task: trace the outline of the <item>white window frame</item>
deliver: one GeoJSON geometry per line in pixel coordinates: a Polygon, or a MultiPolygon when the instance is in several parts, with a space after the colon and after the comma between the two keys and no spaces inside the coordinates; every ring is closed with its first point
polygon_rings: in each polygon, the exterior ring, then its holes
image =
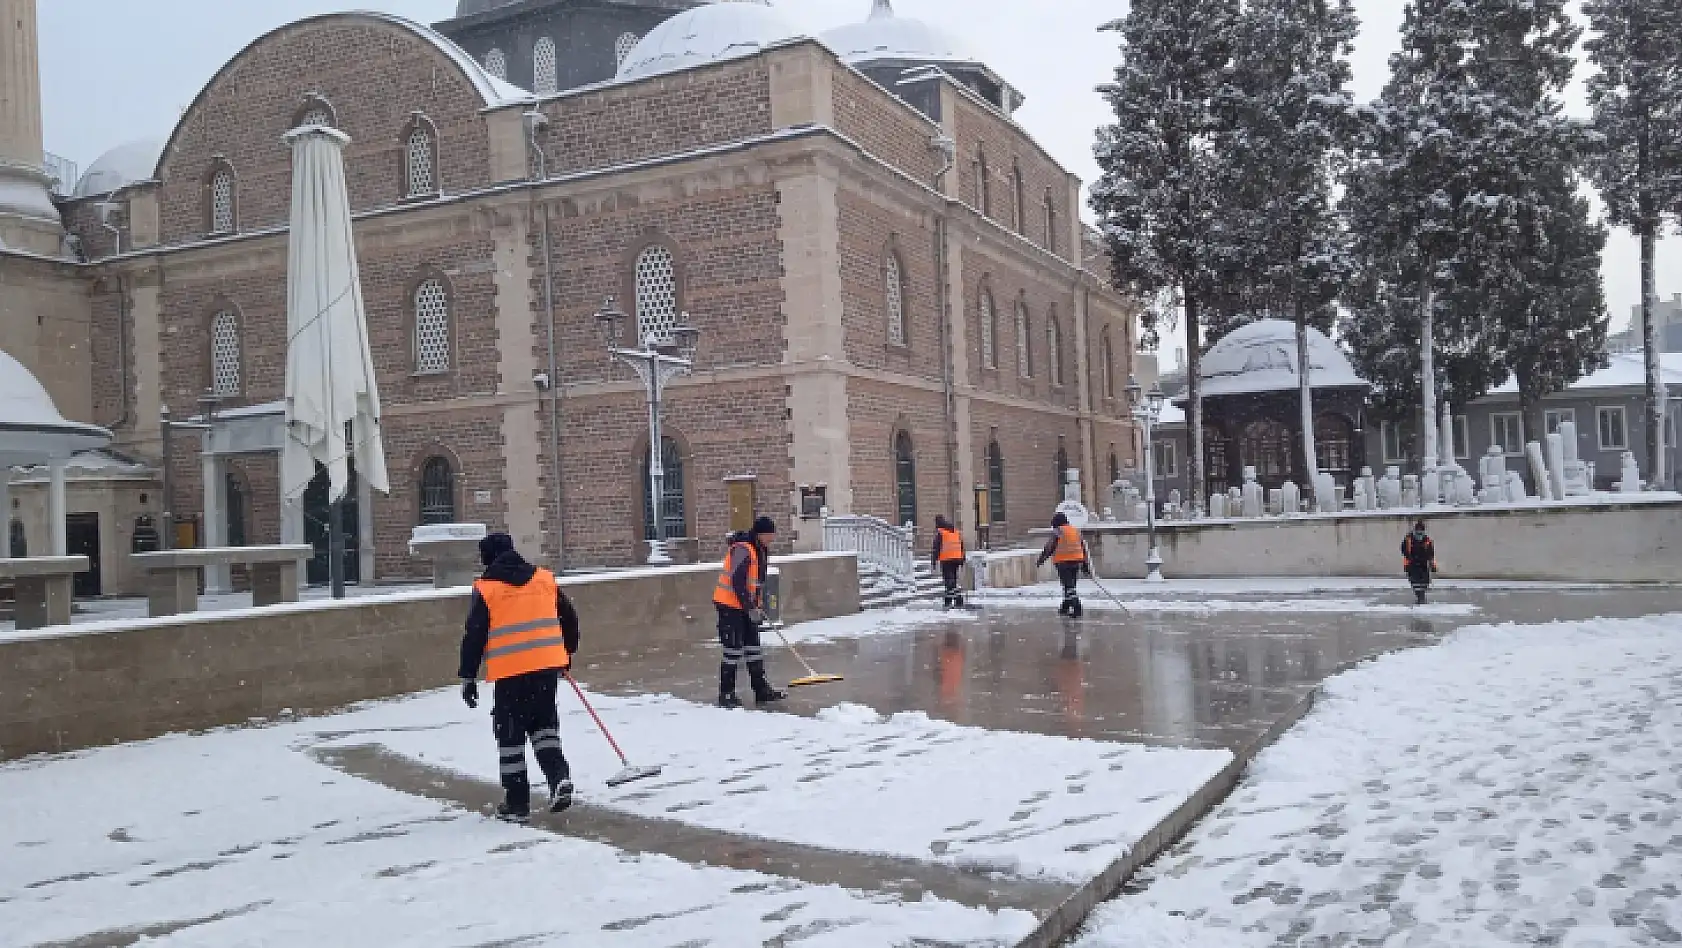
{"type": "Polygon", "coordinates": [[[1395,422],[1385,421],[1381,423],[1381,453],[1386,464],[1401,464],[1406,462],[1401,426],[1395,422]],[[1396,449],[1393,455],[1391,449],[1393,439],[1396,449]]]}
{"type": "Polygon", "coordinates": [[[1522,457],[1525,453],[1525,444],[1522,413],[1516,412],[1493,412],[1490,416],[1490,425],[1491,443],[1500,446],[1506,457],[1522,457]],[[1503,420],[1510,420],[1516,428],[1518,439],[1516,446],[1508,446],[1502,434],[1503,420]]]}
{"type": "Polygon", "coordinates": [[[1154,449],[1158,452],[1153,460],[1154,466],[1153,475],[1158,478],[1173,478],[1178,476],[1177,451],[1177,446],[1175,441],[1164,438],[1154,441],[1154,449]]]}
{"type": "Polygon", "coordinates": [[[1624,406],[1596,406],[1597,442],[1601,451],[1616,452],[1631,450],[1628,423],[1628,413],[1624,406]],[[1614,414],[1619,418],[1619,431],[1622,443],[1614,445],[1608,444],[1605,437],[1605,419],[1614,414]]]}
{"type": "Polygon", "coordinates": [[[1560,425],[1567,421],[1576,424],[1575,408],[1553,408],[1544,410],[1544,425],[1546,435],[1558,432],[1560,425]]]}
{"type": "Polygon", "coordinates": [[[1452,420],[1452,429],[1451,438],[1455,459],[1464,460],[1470,460],[1469,422],[1466,415],[1453,415],[1452,420]]]}

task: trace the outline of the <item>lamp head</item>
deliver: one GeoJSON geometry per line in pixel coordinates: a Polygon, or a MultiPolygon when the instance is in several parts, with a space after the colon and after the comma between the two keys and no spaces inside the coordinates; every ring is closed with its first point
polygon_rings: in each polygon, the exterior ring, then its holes
{"type": "Polygon", "coordinates": [[[1141,403],[1142,387],[1135,376],[1130,375],[1127,383],[1124,389],[1129,407],[1134,408],[1140,407],[1141,403]]]}
{"type": "Polygon", "coordinates": [[[626,319],[625,314],[619,310],[614,297],[608,297],[596,314],[597,323],[605,344],[610,349],[620,348],[624,323],[626,319]]]}

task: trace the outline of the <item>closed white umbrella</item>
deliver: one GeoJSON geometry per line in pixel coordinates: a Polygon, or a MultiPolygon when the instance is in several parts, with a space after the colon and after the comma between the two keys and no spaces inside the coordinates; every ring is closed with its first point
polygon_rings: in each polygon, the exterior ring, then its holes
{"type": "Polygon", "coordinates": [[[281,488],[284,499],[299,503],[321,464],[330,476],[330,552],[335,596],[342,596],[343,546],[339,506],[349,486],[352,455],[360,474],[376,491],[390,493],[380,426],[381,410],[369,345],[342,154],[349,137],[333,129],[311,126],[294,130],[285,137],[293,150],[293,180],[288,267],[288,342],[285,396],[287,437],[281,461],[281,488]]]}

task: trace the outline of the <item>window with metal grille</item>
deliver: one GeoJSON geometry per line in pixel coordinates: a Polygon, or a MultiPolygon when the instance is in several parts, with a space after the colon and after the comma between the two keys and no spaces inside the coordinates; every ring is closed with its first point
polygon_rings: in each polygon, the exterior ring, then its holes
{"type": "Polygon", "coordinates": [[[226,397],[238,396],[242,390],[242,345],[239,316],[231,311],[222,311],[213,317],[211,329],[211,357],[212,389],[215,395],[226,397]]]}
{"type": "Polygon", "coordinates": [[[984,290],[981,298],[979,318],[983,365],[988,368],[997,368],[996,339],[996,308],[991,293],[984,290]]]}
{"type": "Polygon", "coordinates": [[[884,270],[884,286],[886,303],[887,334],[889,343],[895,345],[905,345],[907,340],[903,299],[902,271],[897,255],[888,254],[884,270]]]}
{"type": "Polygon", "coordinates": [[[493,48],[487,54],[484,67],[487,73],[499,79],[507,80],[507,61],[505,52],[499,48],[493,48]]]}
{"type": "Polygon", "coordinates": [[[1354,427],[1348,419],[1337,415],[1322,415],[1315,420],[1314,427],[1316,466],[1321,473],[1346,474],[1353,472],[1354,427]]]}
{"type": "Polygon", "coordinates": [[[631,31],[622,34],[616,39],[615,47],[616,65],[622,65],[627,57],[639,41],[639,36],[631,31]]]}
{"type": "Polygon", "coordinates": [[[233,172],[224,166],[216,170],[213,175],[210,188],[211,204],[211,228],[213,233],[218,234],[232,233],[236,226],[235,203],[235,182],[233,172]]]}
{"type": "MultiPolygon", "coordinates": [[[[662,436],[661,461],[664,474],[662,493],[661,514],[666,539],[685,538],[688,532],[684,494],[685,488],[683,460],[675,439],[662,436]]],[[[643,451],[639,471],[640,494],[642,501],[646,540],[656,539],[654,517],[650,502],[649,457],[643,451]]]]}
{"type": "Polygon", "coordinates": [[[420,482],[420,499],[419,520],[421,525],[449,524],[457,522],[454,472],[451,462],[445,457],[435,456],[427,459],[422,466],[420,482]]]}
{"type": "Polygon", "coordinates": [[[533,58],[534,92],[539,95],[551,95],[558,91],[558,62],[555,43],[550,37],[543,37],[538,40],[534,47],[533,58]]]}
{"type": "Polygon", "coordinates": [[[1064,384],[1062,368],[1060,329],[1054,311],[1048,318],[1046,334],[1047,338],[1047,364],[1050,380],[1055,386],[1064,384]]]}
{"type": "Polygon", "coordinates": [[[226,543],[228,547],[244,547],[248,543],[246,527],[248,499],[243,481],[235,473],[230,472],[225,475],[226,543]]]}
{"type": "Polygon", "coordinates": [[[896,524],[901,525],[917,522],[917,495],[914,447],[908,432],[900,431],[895,438],[895,464],[897,512],[896,524]]]}
{"type": "Polygon", "coordinates": [[[303,112],[298,123],[299,127],[313,126],[332,127],[334,123],[334,119],[330,111],[325,107],[319,104],[313,104],[303,112]]]}
{"type": "Polygon", "coordinates": [[[415,371],[422,374],[441,373],[449,371],[451,364],[450,324],[448,295],[441,281],[430,279],[420,284],[414,295],[414,325],[415,371]]]}
{"type": "Polygon", "coordinates": [[[1000,447],[996,441],[991,441],[988,446],[986,462],[989,492],[989,519],[991,524],[996,526],[1006,521],[1005,486],[1004,464],[1000,447]]]}
{"type": "Polygon", "coordinates": [[[652,336],[658,341],[668,340],[670,331],[677,324],[679,316],[675,259],[670,250],[660,246],[650,246],[638,256],[635,271],[636,307],[639,340],[652,336]]]}
{"type": "Polygon", "coordinates": [[[435,171],[434,140],[431,132],[425,123],[417,121],[409,133],[406,145],[406,195],[410,198],[436,194],[438,190],[435,171]]]}
{"type": "Polygon", "coordinates": [[[1025,304],[1018,304],[1016,318],[1016,337],[1019,375],[1023,378],[1030,378],[1033,373],[1033,367],[1029,326],[1029,317],[1025,304]]]}

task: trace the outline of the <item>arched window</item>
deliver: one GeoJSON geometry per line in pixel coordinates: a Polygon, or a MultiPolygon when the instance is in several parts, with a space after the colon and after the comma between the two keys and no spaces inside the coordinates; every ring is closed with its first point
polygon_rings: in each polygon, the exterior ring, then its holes
{"type": "Polygon", "coordinates": [[[677,323],[679,315],[675,258],[670,250],[662,246],[655,245],[647,248],[638,256],[635,268],[636,309],[639,338],[646,338],[651,335],[663,340],[677,323]]]}
{"type": "Polygon", "coordinates": [[[1102,390],[1105,397],[1113,399],[1115,395],[1115,379],[1112,343],[1109,329],[1106,327],[1101,334],[1101,354],[1103,378],[1102,383],[1102,390]]]}
{"type": "Polygon", "coordinates": [[[294,117],[293,128],[310,126],[335,127],[337,122],[335,110],[326,100],[318,96],[312,95],[307,97],[294,117]]]}
{"type": "Polygon", "coordinates": [[[552,95],[558,91],[558,62],[555,43],[550,37],[541,37],[535,45],[533,52],[533,65],[534,85],[533,92],[539,95],[552,95]]]}
{"type": "MultiPolygon", "coordinates": [[[[685,499],[685,473],[683,459],[676,441],[669,437],[661,437],[662,451],[663,485],[661,513],[667,539],[686,538],[688,534],[685,499]]],[[[655,522],[650,500],[649,456],[643,450],[639,468],[639,493],[642,504],[646,541],[655,539],[655,522]]]]}
{"type": "Polygon", "coordinates": [[[997,368],[996,336],[997,332],[997,317],[996,308],[991,292],[983,289],[980,301],[979,324],[983,365],[987,368],[997,368]]]}
{"type": "Polygon", "coordinates": [[[1046,234],[1046,245],[1049,250],[1056,252],[1058,248],[1058,222],[1056,205],[1051,191],[1047,189],[1044,198],[1044,214],[1046,234]]]}
{"type": "Polygon", "coordinates": [[[239,396],[242,392],[242,341],[239,315],[230,309],[216,313],[211,322],[210,341],[211,387],[214,394],[226,398],[239,396]]]}
{"type": "Polygon", "coordinates": [[[242,478],[230,471],[225,474],[226,545],[230,547],[243,547],[248,545],[247,526],[249,500],[246,487],[242,478]]]}
{"type": "Polygon", "coordinates": [[[9,556],[13,558],[26,558],[28,554],[28,546],[23,523],[19,520],[10,519],[10,511],[5,511],[6,518],[9,522],[9,556]]]}
{"type": "Polygon", "coordinates": [[[1353,470],[1353,427],[1347,419],[1339,415],[1327,414],[1318,416],[1314,425],[1316,462],[1318,468],[1322,473],[1347,474],[1353,470]]]}
{"type": "Polygon", "coordinates": [[[1017,305],[1016,320],[1016,338],[1019,375],[1023,378],[1030,378],[1033,374],[1033,363],[1031,351],[1031,340],[1029,328],[1029,315],[1025,302],[1017,305]]]}
{"type": "Polygon", "coordinates": [[[1281,480],[1290,476],[1292,465],[1292,437],[1290,429],[1278,422],[1269,420],[1257,420],[1244,427],[1240,441],[1240,466],[1254,466],[1258,480],[1281,480]]]}
{"type": "Polygon", "coordinates": [[[978,208],[984,216],[991,217],[990,186],[990,170],[985,154],[978,154],[976,163],[977,185],[977,200],[978,208]]]}
{"type": "Polygon", "coordinates": [[[424,525],[457,523],[455,477],[452,464],[448,458],[441,456],[434,456],[427,459],[421,466],[419,508],[419,524],[424,525]]]}
{"type": "Polygon", "coordinates": [[[898,256],[890,251],[886,258],[884,269],[884,288],[886,304],[887,337],[890,344],[903,346],[907,344],[902,271],[898,256]]]}
{"type": "Polygon", "coordinates": [[[1118,457],[1112,444],[1109,456],[1110,482],[1113,484],[1121,479],[1121,470],[1118,457]]]}
{"type": "Polygon", "coordinates": [[[449,297],[442,280],[426,279],[416,288],[413,299],[414,339],[414,371],[418,374],[436,374],[449,372],[452,354],[449,297]]]}
{"type": "Polygon", "coordinates": [[[639,41],[639,36],[633,32],[626,32],[619,35],[615,44],[615,57],[616,65],[622,65],[627,57],[639,41]]]}
{"type": "Polygon", "coordinates": [[[501,48],[492,48],[486,56],[484,67],[487,73],[499,79],[506,80],[508,76],[506,55],[501,48]]]}
{"type": "Polygon", "coordinates": [[[1047,341],[1047,365],[1049,377],[1053,385],[1064,385],[1062,351],[1060,329],[1055,310],[1049,311],[1046,331],[1047,341]]]}
{"type": "Polygon", "coordinates": [[[897,509],[897,526],[917,522],[917,497],[914,446],[908,433],[902,429],[895,437],[894,450],[897,509]]]}
{"type": "Polygon", "coordinates": [[[1066,483],[1066,473],[1069,467],[1067,452],[1060,437],[1055,459],[1056,471],[1054,496],[1057,502],[1061,503],[1063,499],[1064,488],[1066,483]]]}
{"type": "Polygon", "coordinates": [[[405,140],[405,197],[412,198],[431,196],[440,192],[436,171],[436,141],[430,124],[421,117],[415,116],[405,140]]]}
{"type": "Polygon", "coordinates": [[[989,520],[995,527],[1006,521],[1005,486],[1004,464],[1000,448],[996,440],[990,440],[987,450],[986,463],[989,492],[989,520]]]}
{"type": "Polygon", "coordinates": [[[1011,182],[1012,190],[1012,200],[1013,228],[1020,234],[1026,234],[1026,210],[1023,174],[1019,165],[1013,165],[1011,182]]]}
{"type": "Polygon", "coordinates": [[[236,197],[236,181],[233,169],[223,161],[214,169],[208,182],[209,210],[209,230],[212,235],[232,234],[237,228],[236,197]]]}

